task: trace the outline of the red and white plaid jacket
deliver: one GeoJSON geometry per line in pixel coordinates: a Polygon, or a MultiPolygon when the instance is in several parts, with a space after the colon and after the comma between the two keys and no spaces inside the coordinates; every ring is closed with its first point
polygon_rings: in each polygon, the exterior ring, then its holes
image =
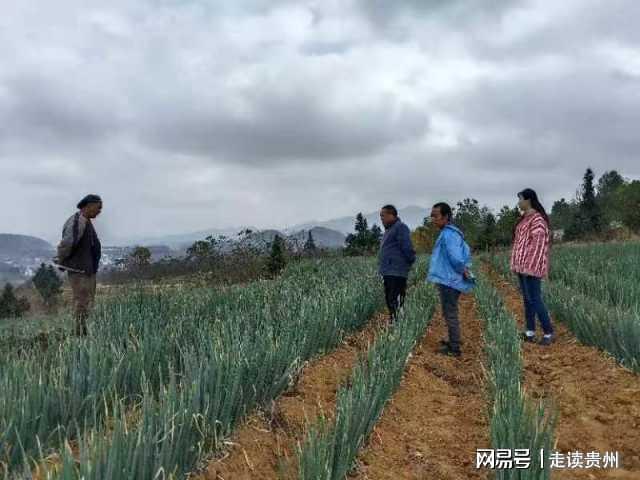
{"type": "Polygon", "coordinates": [[[513,272],[542,278],[548,276],[549,266],[550,240],[550,229],[541,213],[536,213],[525,216],[519,223],[516,229],[512,250],[510,266],[513,272]]]}

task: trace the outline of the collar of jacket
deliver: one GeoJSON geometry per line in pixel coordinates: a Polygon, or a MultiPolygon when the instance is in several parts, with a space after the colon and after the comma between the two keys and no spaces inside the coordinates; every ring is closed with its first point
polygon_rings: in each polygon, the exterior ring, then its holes
{"type": "Polygon", "coordinates": [[[396,227],[402,224],[402,223],[399,217],[397,217],[396,221],[391,225],[389,227],[385,227],[385,231],[382,238],[380,246],[385,245],[384,244],[388,237],[390,232],[396,227]]]}
{"type": "Polygon", "coordinates": [[[449,223],[444,227],[443,231],[447,229],[451,230],[455,232],[464,238],[464,235],[462,231],[456,226],[450,223],[449,223]]]}
{"type": "Polygon", "coordinates": [[[385,229],[385,232],[390,230],[401,222],[401,221],[400,217],[396,217],[396,220],[391,225],[387,226],[383,225],[385,229]]]}

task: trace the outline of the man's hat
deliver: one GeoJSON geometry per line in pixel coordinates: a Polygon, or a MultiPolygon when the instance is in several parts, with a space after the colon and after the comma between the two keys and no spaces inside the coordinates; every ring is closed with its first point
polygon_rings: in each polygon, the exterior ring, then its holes
{"type": "Polygon", "coordinates": [[[102,200],[100,196],[94,194],[90,194],[86,196],[77,204],[77,208],[80,209],[84,208],[86,206],[91,203],[102,203],[102,200]]]}

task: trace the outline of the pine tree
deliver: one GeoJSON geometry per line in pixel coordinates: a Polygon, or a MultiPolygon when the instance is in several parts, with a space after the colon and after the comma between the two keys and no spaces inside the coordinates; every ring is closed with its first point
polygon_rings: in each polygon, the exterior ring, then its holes
{"type": "Polygon", "coordinates": [[[598,204],[596,198],[594,183],[594,174],[591,168],[588,167],[583,177],[583,182],[579,194],[578,208],[572,220],[565,233],[565,238],[572,240],[599,233],[602,231],[603,227],[602,215],[598,204]]]}
{"type": "Polygon", "coordinates": [[[588,231],[587,233],[596,233],[602,231],[602,221],[600,209],[597,203],[596,198],[594,182],[594,174],[591,168],[589,168],[585,171],[582,188],[582,195],[580,207],[585,218],[588,231]]]}
{"type": "Polygon", "coordinates": [[[41,296],[46,306],[50,309],[56,306],[62,294],[63,281],[59,277],[51,265],[47,266],[43,263],[39,268],[32,280],[35,287],[41,296]]]}
{"type": "Polygon", "coordinates": [[[360,213],[356,216],[355,229],[355,234],[349,234],[346,239],[346,243],[345,254],[353,256],[371,254],[375,252],[379,247],[382,236],[382,231],[378,225],[374,224],[372,228],[369,230],[366,218],[360,213]]]}
{"type": "Polygon", "coordinates": [[[368,231],[368,224],[366,219],[362,213],[358,213],[356,217],[355,230],[357,235],[358,234],[363,235],[367,233],[368,231]]]}
{"type": "Polygon", "coordinates": [[[30,307],[29,303],[26,298],[17,298],[13,286],[9,283],[7,283],[4,288],[1,296],[0,297],[0,318],[4,318],[21,317],[30,307]]]}
{"type": "Polygon", "coordinates": [[[309,230],[306,242],[303,248],[306,253],[314,253],[317,249],[311,230],[309,230]]]}
{"type": "Polygon", "coordinates": [[[271,248],[271,252],[268,259],[266,267],[268,273],[272,276],[278,275],[282,271],[286,265],[285,250],[284,240],[278,235],[276,235],[272,243],[271,248]]]}

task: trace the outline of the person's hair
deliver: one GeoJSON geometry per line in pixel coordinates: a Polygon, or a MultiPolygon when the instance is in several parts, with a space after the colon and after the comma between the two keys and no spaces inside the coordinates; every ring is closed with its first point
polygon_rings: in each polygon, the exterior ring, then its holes
{"type": "Polygon", "coordinates": [[[382,207],[382,210],[385,210],[389,212],[394,216],[396,217],[398,216],[398,212],[395,206],[389,204],[382,207]]]}
{"type": "MultiPolygon", "coordinates": [[[[544,208],[540,202],[538,198],[537,194],[532,188],[527,188],[516,194],[524,200],[529,200],[532,208],[541,214],[548,226],[550,225],[550,221],[548,216],[544,208]]],[[[514,226],[512,234],[513,239],[515,239],[515,234],[518,224],[525,218],[522,214],[514,226]]]]}
{"type": "Polygon", "coordinates": [[[86,196],[77,204],[77,208],[80,209],[84,208],[86,206],[91,203],[102,203],[102,200],[100,196],[95,194],[90,194],[86,196]]]}
{"type": "Polygon", "coordinates": [[[441,214],[442,215],[447,217],[449,221],[451,221],[453,213],[451,208],[448,203],[442,202],[440,202],[433,205],[433,208],[438,208],[441,214]]]}

